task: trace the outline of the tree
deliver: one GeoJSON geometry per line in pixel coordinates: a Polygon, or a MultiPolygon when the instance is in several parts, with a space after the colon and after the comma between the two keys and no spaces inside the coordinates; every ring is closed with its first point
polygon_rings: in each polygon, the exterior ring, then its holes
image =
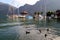
{"type": "Polygon", "coordinates": [[[59,19],[60,17],[60,10],[56,10],[56,14],[59,19]]]}
{"type": "Polygon", "coordinates": [[[46,16],[50,16],[55,13],[51,11],[48,11],[46,16]]]}

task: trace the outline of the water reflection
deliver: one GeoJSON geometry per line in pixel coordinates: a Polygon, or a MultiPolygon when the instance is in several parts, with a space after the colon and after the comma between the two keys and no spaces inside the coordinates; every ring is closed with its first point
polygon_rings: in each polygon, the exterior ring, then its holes
{"type": "Polygon", "coordinates": [[[43,38],[44,38],[44,36],[40,35],[39,31],[37,29],[42,29],[43,28],[44,30],[43,29],[44,33],[43,34],[47,32],[45,32],[45,28],[50,28],[57,32],[54,32],[54,33],[52,32],[52,33],[60,36],[60,20],[59,19],[47,19],[46,21],[43,19],[43,20],[38,20],[38,21],[35,21],[35,20],[25,20],[26,21],[14,20],[14,21],[12,21],[8,19],[8,20],[2,20],[1,22],[3,21],[5,21],[5,23],[0,23],[1,24],[11,23],[11,25],[7,25],[7,26],[0,26],[0,40],[42,40],[42,39],[44,40],[43,38]],[[27,30],[31,32],[30,34],[26,35],[26,30],[27,30]],[[45,26],[45,23],[46,23],[46,26],[45,26]],[[2,29],[1,27],[3,27],[2,29]],[[15,26],[14,23],[15,23],[15,26]],[[9,21],[8,21],[9,20],[9,21]],[[13,23],[13,24],[12,23],[13,23]]]}

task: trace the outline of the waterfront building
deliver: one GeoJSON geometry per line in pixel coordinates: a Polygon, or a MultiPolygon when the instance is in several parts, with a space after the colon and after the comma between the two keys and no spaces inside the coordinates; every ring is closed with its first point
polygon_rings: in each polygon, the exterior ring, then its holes
{"type": "Polygon", "coordinates": [[[60,10],[57,10],[56,13],[57,18],[60,18],[60,10]]]}
{"type": "Polygon", "coordinates": [[[37,21],[38,20],[42,20],[43,18],[43,17],[40,12],[35,12],[34,15],[33,19],[37,21]]]}
{"type": "Polygon", "coordinates": [[[8,18],[12,20],[17,20],[18,19],[18,15],[14,14],[13,15],[9,15],[8,18]]]}
{"type": "Polygon", "coordinates": [[[26,17],[28,13],[27,11],[24,11],[19,14],[21,15],[18,15],[18,17],[19,19],[24,21],[25,19],[26,21],[26,17]]]}

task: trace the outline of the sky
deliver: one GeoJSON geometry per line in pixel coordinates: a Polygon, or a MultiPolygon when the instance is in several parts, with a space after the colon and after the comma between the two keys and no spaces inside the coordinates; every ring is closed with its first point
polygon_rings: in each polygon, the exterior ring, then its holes
{"type": "Polygon", "coordinates": [[[26,4],[34,5],[37,1],[40,1],[38,0],[0,0],[0,2],[6,3],[14,6],[17,7],[17,8],[26,4]]]}

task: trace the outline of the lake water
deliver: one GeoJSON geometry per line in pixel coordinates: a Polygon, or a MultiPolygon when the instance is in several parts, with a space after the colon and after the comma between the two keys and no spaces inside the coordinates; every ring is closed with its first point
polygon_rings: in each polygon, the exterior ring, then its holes
{"type": "Polygon", "coordinates": [[[51,20],[47,19],[46,18],[46,22],[45,20],[39,20],[41,21],[37,20],[39,21],[29,20],[23,22],[19,20],[17,21],[15,20],[13,21],[9,19],[0,19],[0,40],[30,40],[32,40],[27,38],[25,39],[24,38],[29,36],[26,36],[25,31],[23,30],[27,30],[24,28],[28,26],[28,25],[32,27],[32,29],[29,30],[32,30],[34,28],[37,28],[35,29],[42,28],[50,28],[54,30],[55,31],[54,34],[60,36],[60,20],[56,19],[49,19],[51,20]],[[22,37],[20,36],[23,35],[22,37]],[[34,27],[34,26],[35,26],[36,27],[34,27]]]}

